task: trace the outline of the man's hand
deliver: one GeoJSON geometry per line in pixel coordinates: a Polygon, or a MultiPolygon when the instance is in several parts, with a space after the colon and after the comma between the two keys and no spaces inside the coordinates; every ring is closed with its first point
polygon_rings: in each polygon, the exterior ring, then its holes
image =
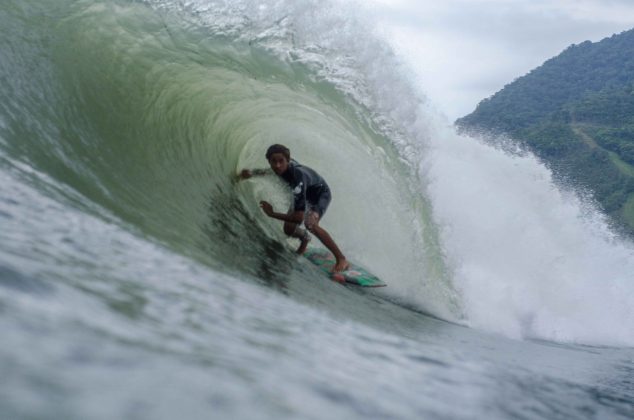
{"type": "Polygon", "coordinates": [[[244,169],[240,172],[239,177],[241,179],[246,179],[250,178],[253,175],[250,170],[246,169],[244,169]]]}
{"type": "Polygon", "coordinates": [[[261,201],[260,204],[260,206],[264,212],[267,216],[271,217],[274,212],[271,204],[266,201],[261,201]]]}

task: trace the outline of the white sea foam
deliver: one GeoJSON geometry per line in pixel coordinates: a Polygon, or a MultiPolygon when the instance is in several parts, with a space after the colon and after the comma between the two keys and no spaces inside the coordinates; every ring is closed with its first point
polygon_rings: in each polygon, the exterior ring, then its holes
{"type": "Polygon", "coordinates": [[[555,185],[550,172],[532,156],[514,156],[470,138],[459,136],[448,129],[433,146],[430,191],[437,219],[443,230],[443,245],[454,271],[454,282],[460,290],[470,325],[507,334],[516,337],[536,337],[554,340],[602,344],[634,344],[634,285],[631,280],[634,270],[634,255],[631,245],[615,236],[609,229],[604,217],[589,203],[582,201],[575,193],[563,191],[555,185]]]}

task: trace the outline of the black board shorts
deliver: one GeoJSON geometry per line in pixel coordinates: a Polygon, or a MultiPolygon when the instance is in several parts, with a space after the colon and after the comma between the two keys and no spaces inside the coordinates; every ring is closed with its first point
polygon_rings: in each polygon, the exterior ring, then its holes
{"type": "Polygon", "coordinates": [[[312,189],[307,192],[306,196],[307,206],[310,210],[315,212],[319,214],[320,220],[326,212],[331,200],[331,193],[329,188],[327,185],[323,185],[316,189],[312,189]]]}
{"type": "MultiPolygon", "coordinates": [[[[331,193],[329,187],[326,185],[321,185],[318,187],[309,189],[306,193],[306,202],[305,217],[307,216],[309,211],[316,212],[321,220],[327,209],[331,201],[331,193]]],[[[296,211],[302,211],[300,210],[295,210],[294,203],[290,204],[289,213],[296,211]]]]}

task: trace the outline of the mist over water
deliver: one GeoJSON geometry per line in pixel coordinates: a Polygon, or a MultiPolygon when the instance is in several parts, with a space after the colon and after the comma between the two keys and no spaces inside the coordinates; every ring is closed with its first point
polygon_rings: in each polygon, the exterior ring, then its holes
{"type": "Polygon", "coordinates": [[[591,202],[583,200],[579,194],[556,185],[550,172],[532,156],[513,155],[484,144],[481,140],[463,137],[447,132],[436,146],[430,159],[432,178],[430,190],[437,220],[443,228],[443,241],[450,265],[454,268],[454,281],[462,291],[463,303],[471,325],[500,332],[512,337],[534,337],[557,341],[631,345],[633,319],[631,274],[634,270],[632,243],[611,232],[606,219],[591,202]]]}
{"type": "Polygon", "coordinates": [[[632,413],[631,348],[634,343],[634,254],[631,243],[612,233],[602,215],[573,191],[558,187],[547,169],[531,155],[508,153],[481,140],[460,136],[433,111],[415,77],[375,29],[372,16],[355,3],[312,1],[50,1],[8,1],[0,10],[0,317],[5,346],[0,347],[0,393],[10,397],[0,404],[0,418],[144,418],[208,418],[210,409],[220,418],[337,418],[512,417],[547,418],[556,412],[575,417],[585,410],[625,419],[632,413]],[[265,198],[280,212],[290,205],[286,187],[272,176],[236,182],[235,175],[242,168],[266,167],[264,152],[271,143],[286,143],[296,159],[322,173],[333,190],[333,202],[322,222],[351,260],[361,263],[389,283],[383,290],[368,290],[334,284],[292,251],[298,244],[284,237],[279,222],[264,217],[256,203],[265,198]],[[458,407],[449,395],[468,395],[458,407]],[[527,415],[519,395],[533,405],[527,415]]]}

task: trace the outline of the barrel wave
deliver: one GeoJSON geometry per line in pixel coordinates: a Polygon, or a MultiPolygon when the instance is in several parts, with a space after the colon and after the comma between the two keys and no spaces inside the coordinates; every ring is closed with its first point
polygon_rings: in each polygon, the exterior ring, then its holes
{"type": "MultiPolygon", "coordinates": [[[[145,6],[103,2],[69,3],[62,19],[50,22],[55,35],[50,49],[42,52],[50,67],[43,72],[41,82],[24,84],[35,92],[45,87],[53,98],[40,104],[40,115],[25,117],[32,120],[45,118],[48,125],[35,135],[32,143],[20,145],[20,153],[40,169],[52,175],[145,234],[218,269],[241,269],[256,274],[266,241],[283,242],[278,226],[263,219],[257,206],[257,200],[270,197],[278,208],[288,208],[285,189],[273,179],[235,184],[235,175],[240,167],[265,167],[264,150],[273,142],[288,144],[296,158],[328,175],[336,201],[329,212],[328,222],[349,253],[367,261],[384,259],[382,275],[420,272],[425,255],[421,240],[416,238],[424,221],[415,199],[410,198],[413,185],[408,166],[400,160],[397,150],[373,123],[369,113],[299,57],[280,58],[275,49],[251,37],[231,35],[145,6]],[[412,249],[396,265],[382,250],[387,245],[412,249]]],[[[284,37],[270,35],[266,41],[285,43],[284,37]]],[[[441,261],[426,265],[440,272],[441,261]]]]}
{"type": "MultiPolygon", "coordinates": [[[[550,375],[562,383],[557,392],[532,396],[545,404],[534,412],[535,418],[552,415],[552,400],[593,398],[598,411],[628,417],[626,347],[633,345],[634,256],[630,242],[614,234],[595,207],[576,192],[554,184],[547,169],[532,156],[455,134],[431,108],[416,80],[375,27],[371,16],[351,2],[163,1],[7,1],[0,8],[0,222],[0,328],[11,345],[0,351],[0,359],[7,363],[5,392],[15,401],[0,408],[8,417],[35,417],[49,410],[68,418],[172,418],[185,412],[192,418],[205,418],[210,404],[224,417],[255,418],[248,404],[257,399],[264,406],[259,418],[310,417],[325,409],[337,418],[366,417],[370,409],[379,417],[507,415],[523,411],[514,401],[492,406],[485,397],[457,406],[436,392],[478,393],[483,384],[499,391],[500,377],[521,391],[556,360],[571,359],[550,375]],[[280,212],[289,207],[288,190],[273,176],[237,181],[239,169],[266,167],[265,150],[272,142],[288,145],[294,158],[320,172],[332,187],[333,201],[323,222],[349,258],[366,266],[389,284],[385,290],[365,291],[332,283],[292,250],[298,245],[284,236],[279,222],[265,217],[256,203],[265,198],[280,212]],[[607,400],[593,385],[598,371],[614,379],[607,400]],[[594,358],[583,344],[618,346],[594,358]],[[137,374],[124,398],[117,391],[131,370],[137,374]],[[367,402],[379,387],[396,401],[367,402]],[[517,339],[546,340],[567,344],[561,348],[517,339]],[[528,354],[520,363],[506,355],[515,350],[528,354]],[[465,344],[469,357],[455,352],[465,344]],[[360,371],[377,376],[366,382],[360,371]],[[163,390],[156,384],[173,379],[163,390]]],[[[579,405],[569,404],[568,415],[579,415],[579,405]]]]}

